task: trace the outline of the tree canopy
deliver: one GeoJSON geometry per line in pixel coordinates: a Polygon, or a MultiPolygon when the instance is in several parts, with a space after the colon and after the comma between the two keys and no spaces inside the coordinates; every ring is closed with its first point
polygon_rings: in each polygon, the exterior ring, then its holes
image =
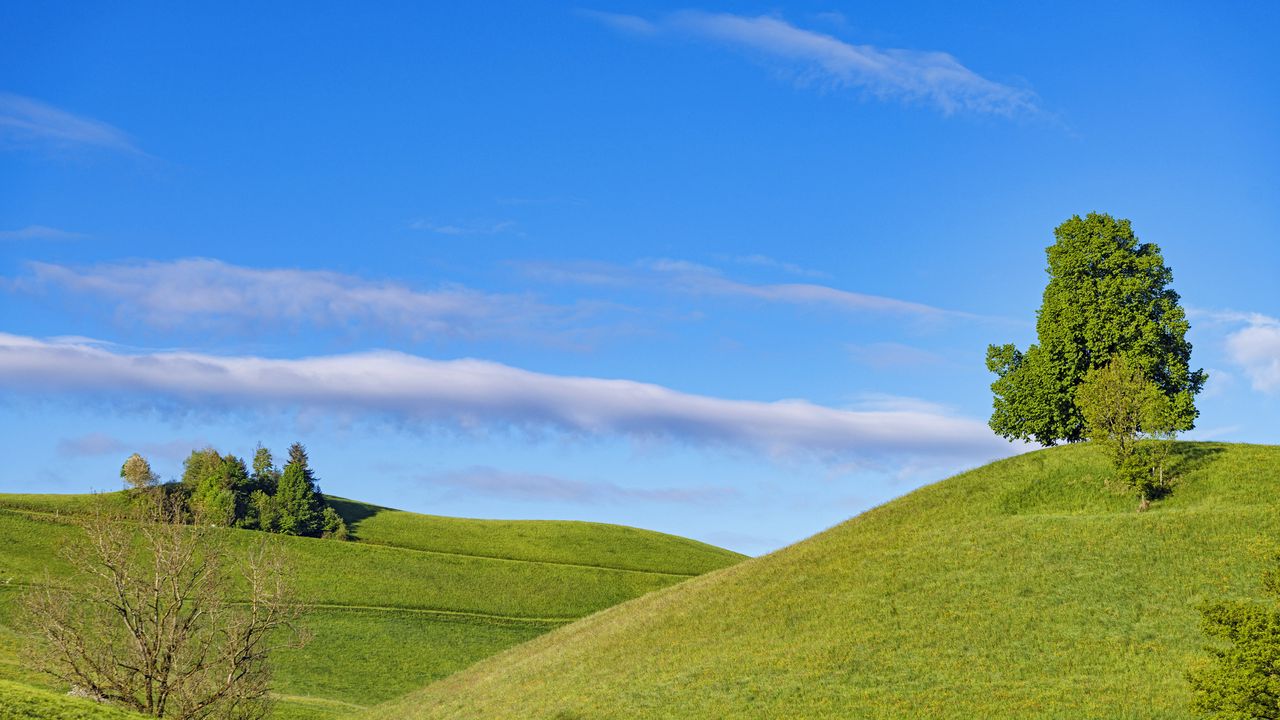
{"type": "Polygon", "coordinates": [[[138,453],[133,453],[124,462],[120,472],[120,476],[130,488],[138,490],[148,488],[156,484],[158,480],[158,475],[154,473],[148,461],[138,453]]]}
{"type": "Polygon", "coordinates": [[[992,387],[994,398],[990,427],[998,434],[1009,439],[1031,440],[1047,445],[1085,439],[1086,423],[1075,394],[1090,371],[1104,367],[1120,353],[1170,401],[1171,430],[1191,430],[1198,413],[1193,401],[1207,377],[1203,370],[1190,370],[1191,345],[1185,338],[1189,325],[1178,294],[1169,287],[1173,277],[1156,244],[1139,242],[1128,220],[1117,220],[1106,214],[1091,213],[1085,217],[1073,216],[1055,229],[1055,243],[1046,249],[1049,279],[1037,317],[1038,342],[1022,352],[1014,344],[990,345],[987,354],[987,368],[998,376],[992,387]]]}
{"type": "Polygon", "coordinates": [[[295,535],[348,539],[346,524],[320,492],[305,449],[301,443],[294,443],[289,449],[289,460],[283,471],[276,469],[271,451],[260,445],[255,450],[251,472],[243,459],[231,454],[222,455],[213,448],[194,450],[184,463],[184,471],[180,487],[186,496],[187,508],[198,522],[295,535]]]}
{"type": "Polygon", "coordinates": [[[299,443],[294,443],[289,449],[289,459],[280,478],[275,496],[279,513],[278,531],[285,534],[315,536],[322,534],[324,520],[323,513],[326,505],[319,491],[304,447],[299,443]]]}

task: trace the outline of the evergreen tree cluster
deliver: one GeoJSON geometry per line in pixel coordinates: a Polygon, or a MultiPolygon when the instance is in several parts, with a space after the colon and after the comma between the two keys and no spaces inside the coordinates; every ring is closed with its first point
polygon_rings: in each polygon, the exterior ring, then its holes
{"type": "Polygon", "coordinates": [[[231,454],[222,455],[212,448],[194,450],[184,463],[184,471],[180,485],[186,494],[190,511],[199,522],[299,536],[348,538],[346,524],[321,493],[304,446],[295,442],[288,450],[288,461],[282,470],[277,469],[271,451],[259,444],[250,467],[240,458],[231,454]]]}

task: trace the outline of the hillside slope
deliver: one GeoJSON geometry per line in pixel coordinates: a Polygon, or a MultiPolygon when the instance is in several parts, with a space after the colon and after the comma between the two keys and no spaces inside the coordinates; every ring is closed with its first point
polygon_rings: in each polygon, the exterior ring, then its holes
{"type": "Polygon", "coordinates": [[[1280,447],[1180,443],[1182,482],[1171,496],[1138,514],[1133,499],[1103,489],[1108,466],[1092,447],[1074,446],[1039,451],[986,466],[909,494],[796,545],[615,607],[526,643],[362,716],[372,718],[978,718],[1167,718],[1188,716],[1184,670],[1203,645],[1196,606],[1202,601],[1258,595],[1260,572],[1280,543],[1280,447]]]}
{"type": "MultiPolygon", "coordinates": [[[[277,718],[316,718],[345,716],[448,675],[476,661],[606,607],[685,580],[698,573],[740,561],[742,555],[683,538],[626,527],[579,522],[471,520],[420,515],[334,498],[332,502],[353,529],[357,542],[276,536],[297,569],[300,598],[313,607],[305,621],[315,638],[306,649],[282,652],[276,665],[277,718]]],[[[8,703],[15,682],[31,688],[50,687],[48,679],[32,673],[20,659],[15,602],[23,587],[40,581],[67,582],[68,569],[55,550],[75,532],[68,520],[87,508],[88,496],[0,495],[0,682],[0,706],[8,703]]],[[[267,536],[263,533],[230,529],[222,531],[238,553],[267,536]]]]}

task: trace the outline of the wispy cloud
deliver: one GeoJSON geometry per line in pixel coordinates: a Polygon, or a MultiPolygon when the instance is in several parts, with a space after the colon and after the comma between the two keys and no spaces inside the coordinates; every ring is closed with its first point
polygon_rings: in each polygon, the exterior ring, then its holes
{"type": "Polygon", "coordinates": [[[181,439],[162,442],[149,442],[132,443],[105,433],[95,432],[80,436],[61,439],[55,448],[59,455],[67,457],[85,457],[117,455],[123,460],[129,453],[138,452],[149,458],[160,458],[168,460],[180,460],[186,458],[193,450],[209,446],[206,441],[181,439]]]}
{"type": "Polygon", "coordinates": [[[574,436],[627,438],[643,442],[658,440],[701,446],[737,448],[773,456],[809,456],[832,462],[850,458],[870,463],[905,456],[980,460],[1011,453],[1016,448],[995,437],[982,421],[948,414],[930,406],[855,411],[820,406],[803,400],[745,401],[685,393],[657,385],[626,380],[547,375],[480,360],[437,361],[395,352],[376,352],[295,359],[275,359],[252,356],[226,357],[187,352],[128,354],[97,345],[0,334],[0,388],[16,394],[91,400],[117,400],[132,406],[224,409],[265,412],[271,409],[313,410],[336,418],[384,418],[411,428],[444,425],[477,432],[529,431],[534,436],[549,430],[574,436]]]}
{"type": "Polygon", "coordinates": [[[532,502],[563,502],[579,504],[612,504],[638,502],[681,504],[714,504],[732,498],[738,494],[735,488],[706,486],[694,487],[637,488],[603,481],[584,481],[540,474],[509,472],[486,466],[475,466],[462,470],[420,477],[420,481],[430,487],[445,490],[447,494],[466,496],[480,495],[509,500],[532,502]]]}
{"type": "Polygon", "coordinates": [[[410,229],[426,231],[438,234],[457,236],[484,235],[495,235],[513,231],[518,227],[516,221],[506,220],[484,220],[459,223],[439,223],[427,220],[416,220],[410,224],[410,229]]]}
{"type": "Polygon", "coordinates": [[[436,336],[483,336],[526,337],[532,334],[567,341],[582,333],[582,320],[592,311],[584,305],[552,307],[529,295],[486,293],[454,284],[423,291],[393,282],[379,282],[341,273],[286,268],[266,269],[238,266],[211,259],[195,259],[95,265],[82,268],[38,262],[28,264],[29,274],[8,283],[19,290],[57,289],[98,298],[114,304],[121,319],[167,329],[196,326],[239,328],[287,323],[358,330],[370,327],[420,338],[436,336]]]}
{"type": "Polygon", "coordinates": [[[582,16],[590,18],[617,31],[639,35],[654,35],[662,30],[662,25],[638,16],[586,9],[579,11],[582,16]]]}
{"type": "Polygon", "coordinates": [[[717,269],[682,260],[658,259],[643,261],[629,267],[596,262],[531,262],[518,265],[523,273],[530,278],[547,282],[603,286],[630,286],[660,289],[694,295],[734,297],[777,303],[826,307],[843,312],[889,314],[920,318],[987,319],[977,315],[884,296],[856,292],[812,283],[751,284],[730,279],[717,269]]]}
{"type": "Polygon", "coordinates": [[[1256,313],[1248,314],[1236,314],[1247,326],[1229,333],[1226,339],[1226,347],[1229,358],[1241,368],[1255,390],[1265,393],[1280,393],[1280,319],[1256,313]]]}
{"type": "Polygon", "coordinates": [[[86,237],[84,234],[41,225],[30,225],[19,229],[0,231],[0,241],[45,240],[55,241],[80,239],[86,237]]]}
{"type": "Polygon", "coordinates": [[[126,133],[106,123],[76,115],[31,98],[0,92],[0,145],[22,146],[47,145],[62,148],[80,146],[94,147],[137,155],[146,155],[126,133]]]}
{"type": "Polygon", "coordinates": [[[797,264],[783,261],[761,254],[751,254],[743,256],[729,256],[721,258],[737,264],[779,270],[789,274],[801,277],[818,278],[826,278],[831,277],[828,273],[803,267],[797,264]]]}
{"type": "Polygon", "coordinates": [[[614,29],[637,35],[670,35],[691,37],[720,43],[754,53],[788,70],[799,84],[859,90],[882,100],[928,103],[947,115],[963,112],[1011,116],[1038,111],[1035,95],[1030,91],[990,80],[972,71],[947,52],[886,48],[850,43],[829,34],[798,27],[775,15],[749,16],[688,10],[653,19],[610,13],[592,12],[587,15],[614,29]]]}
{"type": "Polygon", "coordinates": [[[850,354],[859,362],[878,369],[929,366],[942,364],[946,360],[942,355],[917,347],[894,342],[875,342],[866,344],[847,344],[850,354]]]}

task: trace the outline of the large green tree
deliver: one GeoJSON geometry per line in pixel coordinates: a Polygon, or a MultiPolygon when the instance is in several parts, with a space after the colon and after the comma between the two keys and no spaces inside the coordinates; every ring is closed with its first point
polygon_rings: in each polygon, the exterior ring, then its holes
{"type": "Polygon", "coordinates": [[[1103,367],[1121,353],[1170,400],[1174,431],[1191,430],[1198,414],[1193,397],[1201,390],[1207,374],[1189,367],[1191,347],[1185,336],[1189,326],[1177,293],[1169,287],[1173,277],[1156,244],[1139,242],[1128,220],[1117,220],[1106,214],[1091,213],[1083,218],[1075,215],[1054,229],[1056,242],[1047,249],[1049,279],[1037,317],[1038,342],[1023,352],[1011,344],[988,346],[987,368],[998,376],[992,387],[995,402],[990,427],[1005,438],[1035,441],[1046,445],[1083,440],[1087,426],[1076,401],[1076,391],[1090,371],[1103,367]]]}
{"type": "Polygon", "coordinates": [[[221,455],[211,447],[200,450],[194,450],[185,461],[182,482],[189,493],[191,509],[199,521],[225,526],[238,525],[245,515],[251,489],[248,471],[243,460],[231,454],[221,455]]]}

